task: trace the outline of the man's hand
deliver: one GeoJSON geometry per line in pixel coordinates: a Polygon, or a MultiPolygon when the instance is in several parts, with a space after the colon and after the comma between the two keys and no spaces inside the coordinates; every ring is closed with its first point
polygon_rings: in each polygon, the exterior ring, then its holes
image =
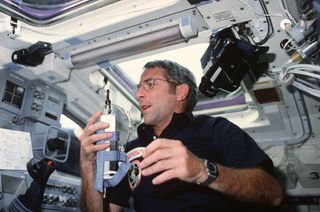
{"type": "MultiPolygon", "coordinates": [[[[146,176],[158,173],[160,174],[153,179],[153,184],[160,184],[171,179],[177,178],[186,182],[203,182],[208,175],[203,162],[186,148],[180,140],[158,139],[148,145],[143,156],[144,158],[141,164],[142,174],[146,176]]],[[[282,190],[280,184],[274,177],[267,173],[261,168],[257,167],[238,169],[225,167],[218,164],[219,176],[209,187],[236,199],[247,202],[251,202],[269,205],[279,205],[282,200],[282,190]]]]}
{"type": "Polygon", "coordinates": [[[106,133],[96,134],[96,131],[105,129],[109,127],[109,123],[97,122],[101,116],[101,112],[97,112],[89,119],[86,126],[83,130],[83,132],[80,138],[80,162],[82,182],[81,191],[81,208],[86,211],[103,211],[103,206],[102,195],[94,189],[94,184],[95,174],[94,169],[97,151],[105,150],[110,146],[109,143],[100,144],[96,144],[96,142],[102,140],[106,140],[112,137],[112,133],[106,133]]]}
{"type": "Polygon", "coordinates": [[[181,141],[177,140],[165,139],[157,139],[148,145],[143,156],[144,158],[140,165],[142,170],[142,174],[146,176],[158,173],[160,174],[153,179],[153,184],[160,184],[167,181],[171,179],[177,178],[183,181],[188,182],[198,182],[198,180],[201,176],[201,174],[205,169],[204,165],[201,159],[196,156],[186,148],[181,141]]]}
{"type": "Polygon", "coordinates": [[[94,164],[96,157],[96,152],[99,151],[107,149],[110,145],[109,143],[100,144],[96,144],[97,141],[104,140],[108,139],[112,137],[112,133],[108,133],[96,134],[96,131],[101,130],[103,130],[109,127],[109,124],[107,123],[100,122],[96,123],[97,121],[101,116],[101,112],[97,112],[89,119],[86,126],[83,131],[82,135],[80,137],[81,146],[80,155],[80,160],[82,164],[87,163],[94,164]]]}

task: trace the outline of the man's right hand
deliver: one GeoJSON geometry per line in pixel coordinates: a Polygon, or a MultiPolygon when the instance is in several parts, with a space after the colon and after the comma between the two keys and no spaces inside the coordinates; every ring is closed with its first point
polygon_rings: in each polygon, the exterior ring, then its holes
{"type": "Polygon", "coordinates": [[[101,118],[101,112],[97,112],[89,119],[85,128],[84,128],[79,140],[80,140],[80,163],[82,184],[81,193],[81,208],[86,211],[103,211],[103,204],[102,197],[101,193],[97,192],[94,187],[95,175],[94,166],[95,168],[96,154],[97,152],[106,149],[110,146],[109,143],[97,144],[97,141],[103,140],[107,140],[112,137],[112,133],[103,133],[97,134],[96,132],[99,130],[103,130],[108,128],[110,124],[97,121],[101,118]]]}
{"type": "Polygon", "coordinates": [[[82,134],[80,137],[81,148],[80,151],[80,161],[82,165],[93,165],[95,161],[97,151],[99,151],[107,149],[110,145],[109,143],[100,144],[96,144],[96,142],[102,140],[106,140],[112,137],[112,133],[105,133],[97,134],[95,133],[99,130],[104,130],[108,128],[110,124],[101,122],[97,122],[101,116],[101,112],[96,112],[88,121],[86,126],[83,130],[82,134]]]}

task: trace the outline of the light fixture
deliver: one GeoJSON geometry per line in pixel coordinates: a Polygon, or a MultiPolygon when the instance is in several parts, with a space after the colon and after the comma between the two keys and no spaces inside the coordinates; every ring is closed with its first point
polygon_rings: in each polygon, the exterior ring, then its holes
{"type": "Polygon", "coordinates": [[[190,17],[183,18],[176,24],[152,31],[149,31],[143,34],[137,36],[129,37],[125,39],[104,45],[100,46],[71,55],[71,62],[75,68],[80,68],[87,67],[91,65],[97,64],[114,60],[134,55],[159,48],[176,44],[188,41],[189,39],[197,36],[198,32],[197,27],[193,23],[190,17]]]}

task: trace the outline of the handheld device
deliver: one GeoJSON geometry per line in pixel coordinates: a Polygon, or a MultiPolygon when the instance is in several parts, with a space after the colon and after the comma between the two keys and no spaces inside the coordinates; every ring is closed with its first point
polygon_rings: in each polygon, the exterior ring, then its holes
{"type": "MultiPolygon", "coordinates": [[[[109,142],[111,146],[104,151],[100,151],[97,153],[96,166],[96,172],[95,187],[98,192],[103,192],[105,187],[112,187],[116,185],[120,182],[127,172],[130,166],[130,164],[127,159],[125,152],[121,151],[119,147],[118,143],[120,139],[120,132],[116,128],[116,115],[112,108],[117,107],[111,104],[110,96],[110,92],[111,91],[107,90],[105,105],[103,111],[100,121],[107,122],[111,126],[105,131],[112,133],[112,137],[107,140],[102,140],[96,143],[99,144],[109,142]]],[[[96,133],[104,133],[104,130],[100,130],[96,133]]]]}

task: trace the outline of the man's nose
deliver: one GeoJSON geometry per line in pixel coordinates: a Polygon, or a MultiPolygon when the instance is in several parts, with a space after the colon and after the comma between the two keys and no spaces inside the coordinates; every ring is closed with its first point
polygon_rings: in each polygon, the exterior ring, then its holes
{"type": "Polygon", "coordinates": [[[139,99],[144,97],[145,95],[145,91],[142,87],[142,86],[138,88],[137,88],[135,92],[135,95],[136,99],[139,99]]]}

